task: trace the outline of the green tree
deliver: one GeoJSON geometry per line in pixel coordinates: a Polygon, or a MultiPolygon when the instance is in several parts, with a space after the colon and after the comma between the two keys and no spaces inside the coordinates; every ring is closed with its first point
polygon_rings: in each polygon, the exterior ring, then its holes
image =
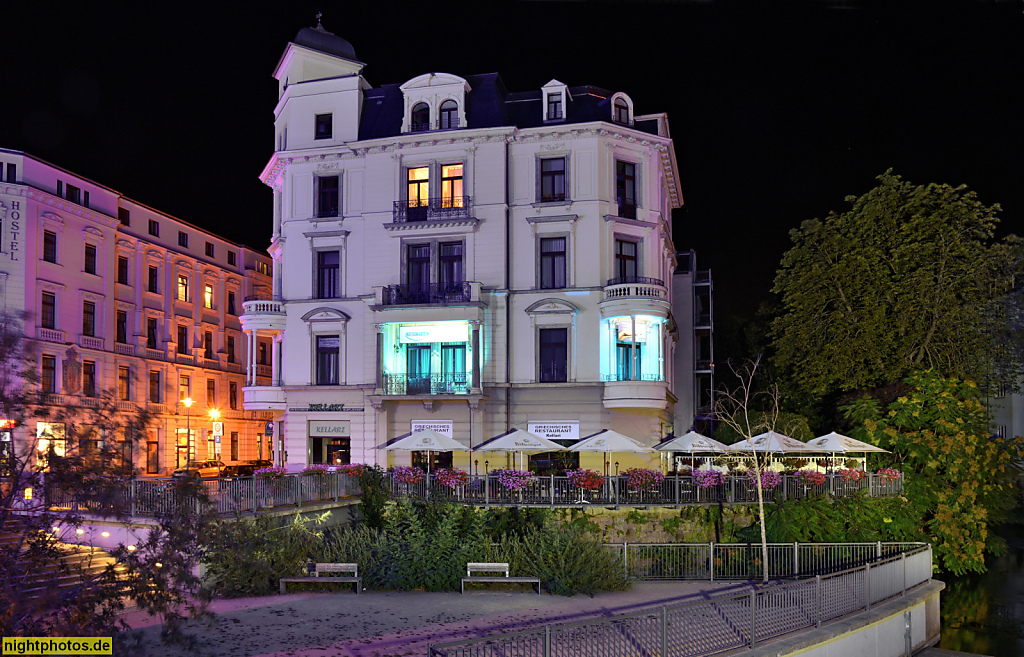
{"type": "Polygon", "coordinates": [[[945,378],[931,371],[915,372],[905,380],[911,391],[894,401],[881,418],[866,418],[864,423],[872,442],[892,451],[892,457],[903,471],[905,496],[935,548],[936,559],[943,569],[956,575],[985,571],[984,553],[1000,553],[1005,547],[1004,541],[990,531],[992,526],[1005,521],[1016,500],[1016,479],[1019,473],[1019,460],[1024,454],[1021,438],[1006,439],[990,436],[989,415],[979,399],[979,390],[974,383],[953,378],[945,378]]]}
{"type": "Polygon", "coordinates": [[[1015,236],[994,240],[999,205],[984,206],[968,189],[941,184],[914,185],[889,172],[878,177],[879,185],[862,196],[846,198],[853,206],[847,211],[808,221],[790,233],[795,245],[784,255],[773,290],[781,300],[780,314],[772,321],[774,361],[801,390],[818,395],[869,388],[900,380],[915,369],[933,368],[949,376],[988,382],[995,373],[1005,380],[1016,381],[1020,374],[1020,359],[1000,357],[1021,338],[1010,324],[1021,297],[1011,292],[1015,275],[1021,273],[1022,242],[1015,236]],[[992,372],[996,364],[1007,371],[992,372]]]}

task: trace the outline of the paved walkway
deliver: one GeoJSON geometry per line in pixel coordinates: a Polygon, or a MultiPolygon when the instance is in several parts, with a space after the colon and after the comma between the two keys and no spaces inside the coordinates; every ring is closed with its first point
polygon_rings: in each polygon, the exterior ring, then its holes
{"type": "MultiPolygon", "coordinates": [[[[440,593],[363,591],[358,597],[341,587],[337,593],[309,593],[215,601],[211,606],[217,617],[211,627],[194,626],[204,654],[270,657],[299,657],[336,655],[344,657],[385,657],[395,655],[426,655],[428,644],[523,630],[548,624],[567,623],[629,613],[653,607],[703,599],[710,593],[723,594],[749,590],[748,584],[696,582],[641,582],[624,592],[569,597],[523,592],[496,592],[440,593]]],[[[135,612],[127,614],[126,621],[144,634],[147,656],[182,655],[180,648],[165,648],[159,645],[159,625],[147,616],[135,612]]]]}

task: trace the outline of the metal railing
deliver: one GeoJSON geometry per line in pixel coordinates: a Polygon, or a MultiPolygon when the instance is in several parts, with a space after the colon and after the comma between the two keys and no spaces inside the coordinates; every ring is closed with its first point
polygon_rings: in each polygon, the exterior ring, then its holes
{"type": "MultiPolygon", "coordinates": [[[[899,554],[874,558],[854,567],[739,594],[713,596],[709,600],[673,605],[611,618],[559,625],[547,625],[519,632],[428,646],[429,657],[545,657],[587,655],[648,655],[697,657],[757,647],[761,643],[869,609],[882,601],[901,595],[931,580],[932,546],[919,544],[890,544],[899,554]]],[[[781,547],[799,554],[801,547],[815,548],[819,546],[795,544],[781,547]]]]}
{"type": "Polygon", "coordinates": [[[609,279],[606,284],[606,286],[611,286],[627,284],[632,284],[653,285],[664,286],[664,282],[660,279],[647,277],[633,276],[626,276],[609,279]]]}
{"type": "MultiPolygon", "coordinates": [[[[250,512],[282,506],[298,506],[313,502],[336,500],[361,494],[358,479],[341,473],[326,473],[322,475],[290,474],[277,479],[250,477],[235,479],[203,479],[202,484],[211,506],[219,513],[250,512]]],[[[46,502],[49,509],[64,509],[101,514],[129,514],[133,516],[161,516],[173,510],[179,502],[174,480],[170,478],[143,478],[117,479],[104,479],[102,484],[73,494],[52,485],[45,486],[46,502]]]]}
{"type": "Polygon", "coordinates": [[[469,218],[471,214],[471,196],[456,196],[452,197],[425,199],[418,199],[395,201],[393,207],[393,223],[399,223],[460,218],[469,218]]]}
{"type": "Polygon", "coordinates": [[[614,373],[601,375],[601,380],[607,382],[630,381],[664,381],[664,377],[659,374],[651,373],[642,373],[631,377],[624,372],[621,373],[618,372],[614,373]]]}
{"type": "Polygon", "coordinates": [[[386,286],[383,290],[383,305],[438,304],[452,304],[467,303],[472,300],[472,285],[468,282],[461,282],[457,283],[433,283],[413,286],[409,285],[394,285],[386,286]]]}
{"type": "MultiPolygon", "coordinates": [[[[591,490],[573,486],[568,477],[551,475],[534,476],[521,490],[512,490],[499,483],[497,475],[469,475],[467,484],[452,488],[438,483],[432,474],[419,483],[405,484],[389,476],[392,497],[436,497],[459,503],[489,506],[580,506],[584,505],[623,506],[676,506],[692,504],[739,503],[757,503],[756,488],[746,475],[728,475],[724,484],[705,488],[700,486],[693,477],[676,475],[666,477],[661,483],[651,488],[638,489],[629,485],[627,476],[606,476],[601,487],[591,490]]],[[[801,478],[793,475],[782,475],[783,482],[777,489],[764,491],[765,502],[821,496],[837,498],[862,494],[873,497],[898,495],[903,491],[902,479],[891,480],[882,475],[868,474],[858,482],[844,481],[840,475],[826,475],[826,483],[819,485],[804,484],[801,478]]]]}
{"type": "Polygon", "coordinates": [[[449,373],[420,375],[398,374],[389,374],[385,373],[382,378],[384,395],[427,395],[450,394],[469,394],[471,385],[470,373],[449,373]]]}

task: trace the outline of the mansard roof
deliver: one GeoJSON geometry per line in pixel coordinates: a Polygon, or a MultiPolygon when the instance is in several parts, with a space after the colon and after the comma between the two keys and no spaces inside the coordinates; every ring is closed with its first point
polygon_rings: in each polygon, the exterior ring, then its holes
{"type": "MultiPolygon", "coordinates": [[[[469,128],[511,127],[526,128],[545,126],[542,90],[509,93],[497,73],[464,76],[470,88],[466,98],[466,117],[469,128]]],[[[405,106],[400,83],[366,90],[359,134],[360,140],[393,137],[401,134],[405,106]]],[[[554,124],[560,125],[612,120],[611,92],[595,86],[585,85],[568,88],[569,99],[565,111],[565,119],[554,124]]],[[[658,126],[656,120],[635,120],[632,129],[658,135],[658,126]]]]}

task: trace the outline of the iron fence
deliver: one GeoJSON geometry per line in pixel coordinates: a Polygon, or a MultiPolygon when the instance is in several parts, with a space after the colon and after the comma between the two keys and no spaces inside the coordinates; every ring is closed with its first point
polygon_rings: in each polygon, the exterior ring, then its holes
{"type": "MultiPolygon", "coordinates": [[[[756,486],[745,476],[726,476],[725,483],[704,488],[691,476],[670,476],[650,487],[631,487],[627,476],[607,476],[598,488],[586,489],[573,485],[567,476],[534,476],[522,489],[516,490],[503,486],[496,475],[469,475],[467,484],[451,488],[436,482],[432,474],[421,483],[405,484],[390,477],[391,495],[396,498],[436,496],[453,502],[491,506],[583,506],[587,505],[642,506],[676,506],[688,504],[735,503],[757,503],[756,486]]],[[[775,489],[764,491],[764,502],[820,496],[838,498],[856,495],[881,496],[899,495],[902,491],[902,479],[891,481],[881,475],[867,474],[864,479],[851,486],[838,475],[827,475],[825,484],[809,485],[794,475],[783,475],[782,484],[775,489]]]]}
{"type": "MultiPolygon", "coordinates": [[[[712,655],[754,647],[766,641],[853,614],[926,583],[930,579],[932,555],[930,545],[902,544],[899,554],[873,559],[857,567],[738,594],[713,596],[708,600],[675,605],[604,619],[559,625],[548,625],[519,632],[428,646],[429,657],[564,657],[638,654],[683,657],[712,655]]],[[[807,544],[788,548],[798,556],[802,547],[815,547],[807,544]]],[[[832,546],[833,551],[845,546],[832,546]]]]}
{"type": "MultiPolygon", "coordinates": [[[[300,506],[307,503],[335,500],[361,494],[358,478],[335,472],[320,474],[294,474],[275,479],[252,477],[233,479],[202,479],[201,484],[209,504],[219,513],[251,512],[282,506],[300,506]]],[[[47,507],[53,509],[65,509],[102,514],[158,517],[170,512],[182,501],[175,481],[170,478],[132,478],[120,480],[109,479],[101,486],[72,494],[54,485],[45,486],[47,507]]]]}

